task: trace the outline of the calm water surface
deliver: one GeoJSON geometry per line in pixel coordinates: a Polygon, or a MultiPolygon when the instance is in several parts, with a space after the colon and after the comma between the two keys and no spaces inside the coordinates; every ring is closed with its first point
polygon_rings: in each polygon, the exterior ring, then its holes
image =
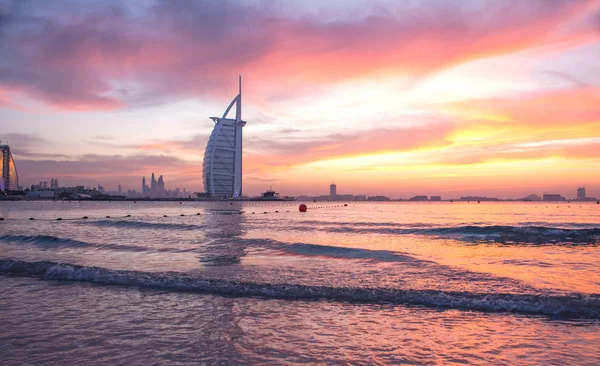
{"type": "Polygon", "coordinates": [[[573,203],[347,203],[311,203],[305,215],[296,210],[299,203],[123,202],[0,202],[0,271],[0,359],[3,364],[199,364],[295,364],[299,363],[354,364],[600,364],[600,313],[600,205],[573,203]]]}

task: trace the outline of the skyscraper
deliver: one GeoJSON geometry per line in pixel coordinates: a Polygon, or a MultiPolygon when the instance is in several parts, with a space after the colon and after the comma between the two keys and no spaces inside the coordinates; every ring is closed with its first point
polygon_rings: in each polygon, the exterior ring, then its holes
{"type": "Polygon", "coordinates": [[[18,190],[18,175],[17,171],[12,154],[8,145],[0,145],[0,191],[18,190]]]}
{"type": "Polygon", "coordinates": [[[331,184],[330,187],[330,197],[333,198],[337,195],[337,188],[336,184],[331,184]]]}
{"type": "Polygon", "coordinates": [[[580,200],[586,200],[587,196],[586,192],[586,188],[584,187],[579,187],[577,190],[577,199],[580,200]]]}
{"type": "Polygon", "coordinates": [[[148,193],[148,186],[146,185],[146,181],[145,176],[143,176],[142,183],[142,195],[143,197],[147,197],[148,193]]]}
{"type": "Polygon", "coordinates": [[[152,172],[151,178],[150,195],[150,197],[156,197],[156,192],[157,182],[155,178],[155,174],[153,173],[152,172]]]}
{"type": "Polygon", "coordinates": [[[59,184],[58,179],[57,177],[53,177],[51,178],[50,189],[53,190],[57,190],[59,188],[59,184]]]}
{"type": "Polygon", "coordinates": [[[239,81],[239,93],[233,100],[227,108],[221,118],[217,117],[211,117],[215,124],[213,130],[206,146],[203,164],[203,173],[204,189],[206,193],[213,197],[223,197],[236,198],[242,195],[242,129],[247,123],[241,119],[242,106],[241,75],[239,81]],[[234,104],[236,104],[236,114],[235,119],[227,118],[227,116],[234,104]]]}
{"type": "Polygon", "coordinates": [[[165,193],[165,186],[163,177],[162,175],[158,178],[157,185],[157,196],[160,197],[164,197],[165,193]]]}

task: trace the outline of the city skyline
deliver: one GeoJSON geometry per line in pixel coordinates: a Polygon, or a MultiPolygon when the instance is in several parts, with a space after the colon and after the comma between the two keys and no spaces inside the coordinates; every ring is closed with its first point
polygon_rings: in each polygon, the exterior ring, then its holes
{"type": "MultiPolygon", "coordinates": [[[[328,200],[339,201],[366,201],[372,198],[384,198],[380,200],[421,201],[448,201],[452,200],[463,201],[495,201],[499,200],[534,201],[580,201],[595,202],[599,200],[595,196],[589,195],[586,187],[581,186],[572,189],[570,193],[564,194],[553,192],[533,192],[521,197],[496,197],[488,195],[456,195],[443,197],[436,194],[421,194],[414,196],[387,196],[382,194],[346,193],[338,194],[337,189],[337,184],[331,182],[328,194],[299,194],[290,196],[308,199],[318,199],[323,202],[328,200]]],[[[150,177],[150,187],[146,183],[146,177],[142,176],[141,183],[142,189],[138,192],[135,188],[124,191],[119,183],[115,191],[107,191],[98,183],[98,192],[122,195],[129,198],[185,198],[197,194],[201,195],[203,192],[190,191],[185,188],[165,189],[165,183],[162,175],[157,179],[153,172],[150,177]]],[[[50,184],[45,180],[24,189],[32,191],[48,191],[63,190],[67,188],[85,188],[81,184],[70,187],[59,185],[58,177],[51,177],[50,184]]],[[[258,194],[243,197],[260,197],[258,194]]],[[[97,189],[88,187],[88,190],[97,189]]]]}
{"type": "Polygon", "coordinates": [[[571,197],[574,187],[585,186],[588,196],[600,197],[600,73],[596,64],[600,52],[599,1],[556,2],[538,1],[488,2],[484,1],[417,3],[347,1],[322,3],[316,1],[197,3],[91,1],[85,8],[63,0],[40,5],[23,1],[0,4],[4,31],[0,46],[14,51],[0,55],[0,139],[10,144],[24,188],[55,175],[66,185],[106,186],[139,189],[139,177],[156,170],[169,177],[170,184],[201,192],[203,188],[202,162],[213,123],[205,119],[228,103],[239,73],[244,76],[244,114],[251,124],[244,128],[244,195],[257,195],[272,184],[282,195],[323,194],[333,180],[347,193],[410,197],[426,194],[456,197],[469,195],[519,198],[532,194],[556,193],[571,197]],[[229,18],[226,14],[238,14],[241,21],[229,18]]]}
{"type": "MultiPolygon", "coordinates": [[[[484,195],[448,196],[447,200],[457,199],[462,200],[498,200],[496,199],[539,201],[558,201],[565,200],[596,201],[595,196],[588,196],[586,187],[578,186],[574,196],[556,191],[544,191],[541,198],[535,192],[522,197],[495,197],[484,195]]],[[[206,192],[198,191],[187,191],[183,188],[182,197],[180,187],[173,190],[166,190],[163,175],[160,175],[157,180],[153,171],[150,177],[150,185],[146,185],[146,175],[142,176],[141,183],[141,188],[139,192],[135,189],[127,189],[126,197],[153,198],[184,197],[189,194],[200,194],[206,192]]],[[[331,183],[329,187],[329,194],[320,194],[309,196],[318,197],[323,200],[329,198],[337,200],[344,199],[352,200],[359,196],[359,200],[364,200],[369,197],[382,197],[388,199],[388,197],[379,193],[371,194],[361,194],[347,193],[341,195],[337,194],[337,184],[331,183]]],[[[6,186],[10,176],[4,172],[17,170],[8,145],[2,145],[2,176],[0,176],[3,180],[0,191],[6,186]],[[10,162],[7,166],[6,162],[10,162]]],[[[52,176],[49,185],[47,180],[41,180],[38,185],[34,183],[24,188],[33,191],[58,190],[65,187],[59,186],[58,177],[52,176]]],[[[401,195],[391,198],[395,200],[428,201],[430,196],[420,194],[410,198],[401,195]]],[[[121,195],[123,191],[121,183],[117,183],[117,191],[109,191],[109,193],[117,193],[121,195]]],[[[431,201],[441,201],[441,195],[431,195],[431,201]]],[[[97,186],[99,192],[105,193],[104,187],[98,181],[97,186]]],[[[303,193],[290,196],[307,197],[312,193],[303,193]]],[[[217,196],[211,195],[216,198],[234,198],[237,196],[217,196]]],[[[75,184],[70,187],[84,187],[84,185],[75,184]]],[[[238,100],[239,95],[232,101],[231,106],[238,100]]],[[[13,185],[18,184],[18,179],[13,179],[13,185]]],[[[245,121],[241,121],[241,116],[235,119],[245,123],[245,121]]],[[[470,194],[478,190],[469,190],[470,194]]]]}

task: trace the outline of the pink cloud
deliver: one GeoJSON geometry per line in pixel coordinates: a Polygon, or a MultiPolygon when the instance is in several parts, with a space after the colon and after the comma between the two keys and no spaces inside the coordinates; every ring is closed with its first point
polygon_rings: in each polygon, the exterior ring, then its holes
{"type": "Polygon", "coordinates": [[[363,20],[329,22],[319,19],[287,17],[264,5],[253,7],[224,2],[158,1],[157,5],[133,12],[122,6],[97,4],[89,10],[58,1],[36,10],[26,3],[14,5],[6,17],[6,35],[0,42],[3,47],[14,51],[0,57],[0,84],[11,87],[64,109],[79,110],[107,110],[120,108],[141,98],[166,99],[195,96],[219,97],[239,72],[251,78],[250,98],[266,100],[285,91],[308,91],[322,84],[377,73],[399,72],[418,77],[447,67],[478,58],[509,53],[555,42],[582,42],[581,34],[598,36],[589,27],[563,32],[559,28],[590,8],[591,1],[569,2],[523,1],[486,3],[485,8],[475,11],[452,4],[441,3],[435,7],[424,3],[417,7],[403,9],[393,16],[378,11],[363,20]],[[124,88],[132,92],[123,95],[114,91],[124,88]]]}

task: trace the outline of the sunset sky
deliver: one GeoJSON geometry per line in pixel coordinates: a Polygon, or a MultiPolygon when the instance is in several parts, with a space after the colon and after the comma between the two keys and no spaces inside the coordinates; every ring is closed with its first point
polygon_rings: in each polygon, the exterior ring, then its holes
{"type": "Polygon", "coordinates": [[[244,162],[244,194],[257,195],[271,186],[283,195],[327,194],[330,182],[337,183],[339,194],[384,194],[394,198],[425,194],[449,198],[467,194],[517,198],[532,193],[559,193],[573,197],[578,186],[587,186],[588,195],[600,197],[600,1],[523,0],[481,1],[306,1],[249,0],[245,1],[42,1],[0,0],[0,139],[12,146],[22,186],[57,177],[62,185],[102,185],[113,191],[120,182],[124,189],[140,189],[142,175],[164,174],[167,189],[179,187],[202,192],[202,162],[206,141],[214,126],[209,116],[220,116],[237,93],[237,75],[243,76],[244,162]]]}

